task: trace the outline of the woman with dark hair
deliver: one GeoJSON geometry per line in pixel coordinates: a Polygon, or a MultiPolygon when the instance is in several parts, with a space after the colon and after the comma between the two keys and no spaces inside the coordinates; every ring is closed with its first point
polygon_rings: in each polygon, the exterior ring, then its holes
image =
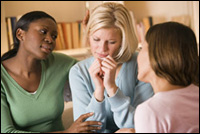
{"type": "Polygon", "coordinates": [[[69,71],[72,66],[78,61],[66,55],[52,52],[55,47],[55,43],[57,35],[57,26],[54,18],[42,11],[33,11],[22,16],[16,25],[14,36],[15,37],[13,49],[9,51],[2,56],[1,67],[1,133],[10,132],[18,133],[27,132],[72,132],[87,132],[91,130],[98,130],[100,127],[91,127],[88,125],[99,125],[99,122],[91,121],[84,122],[85,119],[93,115],[93,113],[89,113],[82,115],[73,123],[69,129],[65,130],[64,129],[61,118],[64,107],[63,91],[65,83],[68,79],[69,71]]]}
{"type": "MultiPolygon", "coordinates": [[[[139,67],[138,79],[142,81],[151,83],[155,94],[154,96],[138,106],[136,109],[134,121],[135,123],[135,129],[136,133],[199,133],[199,58],[198,53],[197,44],[194,32],[188,27],[178,23],[174,22],[165,22],[167,23],[158,24],[150,28],[147,33],[146,37],[146,41],[143,43],[142,48],[138,56],[138,69],[139,67]]],[[[117,132],[126,132],[121,130],[117,132]]]]}

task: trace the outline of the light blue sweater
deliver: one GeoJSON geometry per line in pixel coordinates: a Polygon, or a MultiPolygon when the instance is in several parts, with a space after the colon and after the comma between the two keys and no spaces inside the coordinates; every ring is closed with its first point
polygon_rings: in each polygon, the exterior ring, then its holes
{"type": "Polygon", "coordinates": [[[137,79],[137,54],[135,53],[129,61],[123,64],[121,69],[115,81],[115,82],[118,87],[116,94],[112,97],[108,97],[105,89],[104,94],[105,98],[102,102],[98,102],[95,98],[93,94],[95,89],[95,86],[92,80],[88,71],[89,68],[94,61],[94,57],[91,57],[85,60],[79,62],[71,68],[69,76],[70,84],[72,92],[73,105],[74,119],[75,120],[81,115],[90,112],[94,112],[93,116],[87,119],[88,120],[99,121],[103,123],[102,128],[99,132],[114,132],[120,128],[134,128],[134,115],[135,109],[137,105],[151,97],[153,93],[152,87],[148,84],[141,82],[137,79]]]}

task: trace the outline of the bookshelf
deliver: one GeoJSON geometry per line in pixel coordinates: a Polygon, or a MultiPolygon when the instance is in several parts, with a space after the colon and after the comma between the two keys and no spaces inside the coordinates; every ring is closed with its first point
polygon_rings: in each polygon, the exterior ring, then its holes
{"type": "MultiPolygon", "coordinates": [[[[8,43],[6,26],[5,19],[6,17],[17,16],[33,10],[41,10],[46,12],[53,16],[57,21],[61,23],[66,22],[76,22],[82,20],[85,14],[87,6],[88,4],[90,10],[97,5],[102,3],[104,1],[1,1],[1,55],[8,50],[8,43]]],[[[181,15],[185,15],[189,16],[190,20],[190,26],[195,32],[197,39],[199,45],[199,1],[121,1],[129,10],[133,12],[135,18],[137,23],[147,16],[152,16],[154,20],[157,19],[157,22],[164,21],[169,21],[173,17],[179,16],[181,15]]],[[[88,48],[77,48],[79,49],[63,50],[57,50],[60,52],[77,57],[88,57],[88,48]]]]}
{"type": "Polygon", "coordinates": [[[134,16],[137,22],[138,23],[144,19],[149,18],[147,17],[152,17],[154,22],[152,23],[155,24],[161,22],[169,21],[173,20],[177,20],[182,23],[182,22],[188,25],[192,28],[196,35],[198,46],[199,48],[199,1],[125,1],[124,4],[126,7],[134,13],[134,16]],[[188,21],[189,19],[189,23],[188,21]]]}
{"type": "MultiPolygon", "coordinates": [[[[65,23],[74,23],[79,21],[80,22],[84,16],[86,10],[85,5],[85,1],[1,1],[1,55],[2,55],[9,50],[8,45],[9,44],[7,35],[8,31],[6,27],[6,18],[10,17],[22,15],[28,12],[35,10],[45,11],[46,12],[55,18],[58,23],[58,24],[65,23]]],[[[58,50],[58,52],[64,51],[62,52],[64,53],[71,56],[71,55],[74,57],[79,59],[80,55],[87,57],[89,53],[86,55],[85,51],[89,51],[87,47],[75,50],[58,50]]],[[[82,47],[78,44],[78,45],[76,48],[82,47]]],[[[76,34],[78,33],[73,33],[76,34]]]]}
{"type": "Polygon", "coordinates": [[[57,52],[69,55],[79,60],[79,61],[87,58],[91,56],[92,55],[89,47],[85,47],[87,48],[79,48],[75,49],[63,50],[56,50],[56,52],[57,52]]]}

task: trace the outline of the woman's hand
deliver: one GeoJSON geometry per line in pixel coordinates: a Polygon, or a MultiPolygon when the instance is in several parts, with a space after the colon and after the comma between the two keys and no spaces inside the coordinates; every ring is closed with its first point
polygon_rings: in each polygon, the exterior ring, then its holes
{"type": "Polygon", "coordinates": [[[89,20],[90,14],[89,13],[89,9],[88,11],[87,9],[86,14],[82,22],[84,29],[86,29],[87,24],[89,20]]]}
{"type": "Polygon", "coordinates": [[[112,97],[116,92],[118,88],[115,83],[115,78],[117,66],[117,64],[114,59],[110,56],[109,55],[105,58],[104,58],[101,64],[102,64],[101,68],[104,73],[104,76],[103,83],[105,87],[105,89],[106,89],[109,96],[110,97],[112,97]]]}
{"type": "Polygon", "coordinates": [[[95,59],[95,60],[90,67],[89,70],[90,75],[95,85],[95,90],[94,95],[97,100],[101,102],[102,100],[103,102],[104,96],[104,92],[103,77],[102,79],[103,72],[101,68],[102,64],[101,66],[101,60],[99,59],[95,59]]]}
{"type": "Polygon", "coordinates": [[[66,133],[92,133],[97,131],[95,130],[99,130],[101,129],[100,125],[102,125],[101,122],[95,121],[83,121],[86,119],[94,114],[95,113],[86,113],[88,114],[84,114],[79,117],[70,127],[70,128],[63,132],[66,133]],[[94,126],[91,125],[96,125],[94,126]]]}

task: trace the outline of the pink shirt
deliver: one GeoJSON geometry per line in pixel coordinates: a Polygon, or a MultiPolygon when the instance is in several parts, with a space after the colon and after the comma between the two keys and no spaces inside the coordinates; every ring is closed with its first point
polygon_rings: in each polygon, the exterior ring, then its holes
{"type": "Polygon", "coordinates": [[[136,133],[155,133],[153,132],[162,133],[191,133],[198,132],[199,134],[199,87],[194,85],[191,85],[185,88],[169,91],[156,93],[153,97],[141,104],[136,108],[135,117],[134,122],[135,120],[135,127],[136,133]]]}

